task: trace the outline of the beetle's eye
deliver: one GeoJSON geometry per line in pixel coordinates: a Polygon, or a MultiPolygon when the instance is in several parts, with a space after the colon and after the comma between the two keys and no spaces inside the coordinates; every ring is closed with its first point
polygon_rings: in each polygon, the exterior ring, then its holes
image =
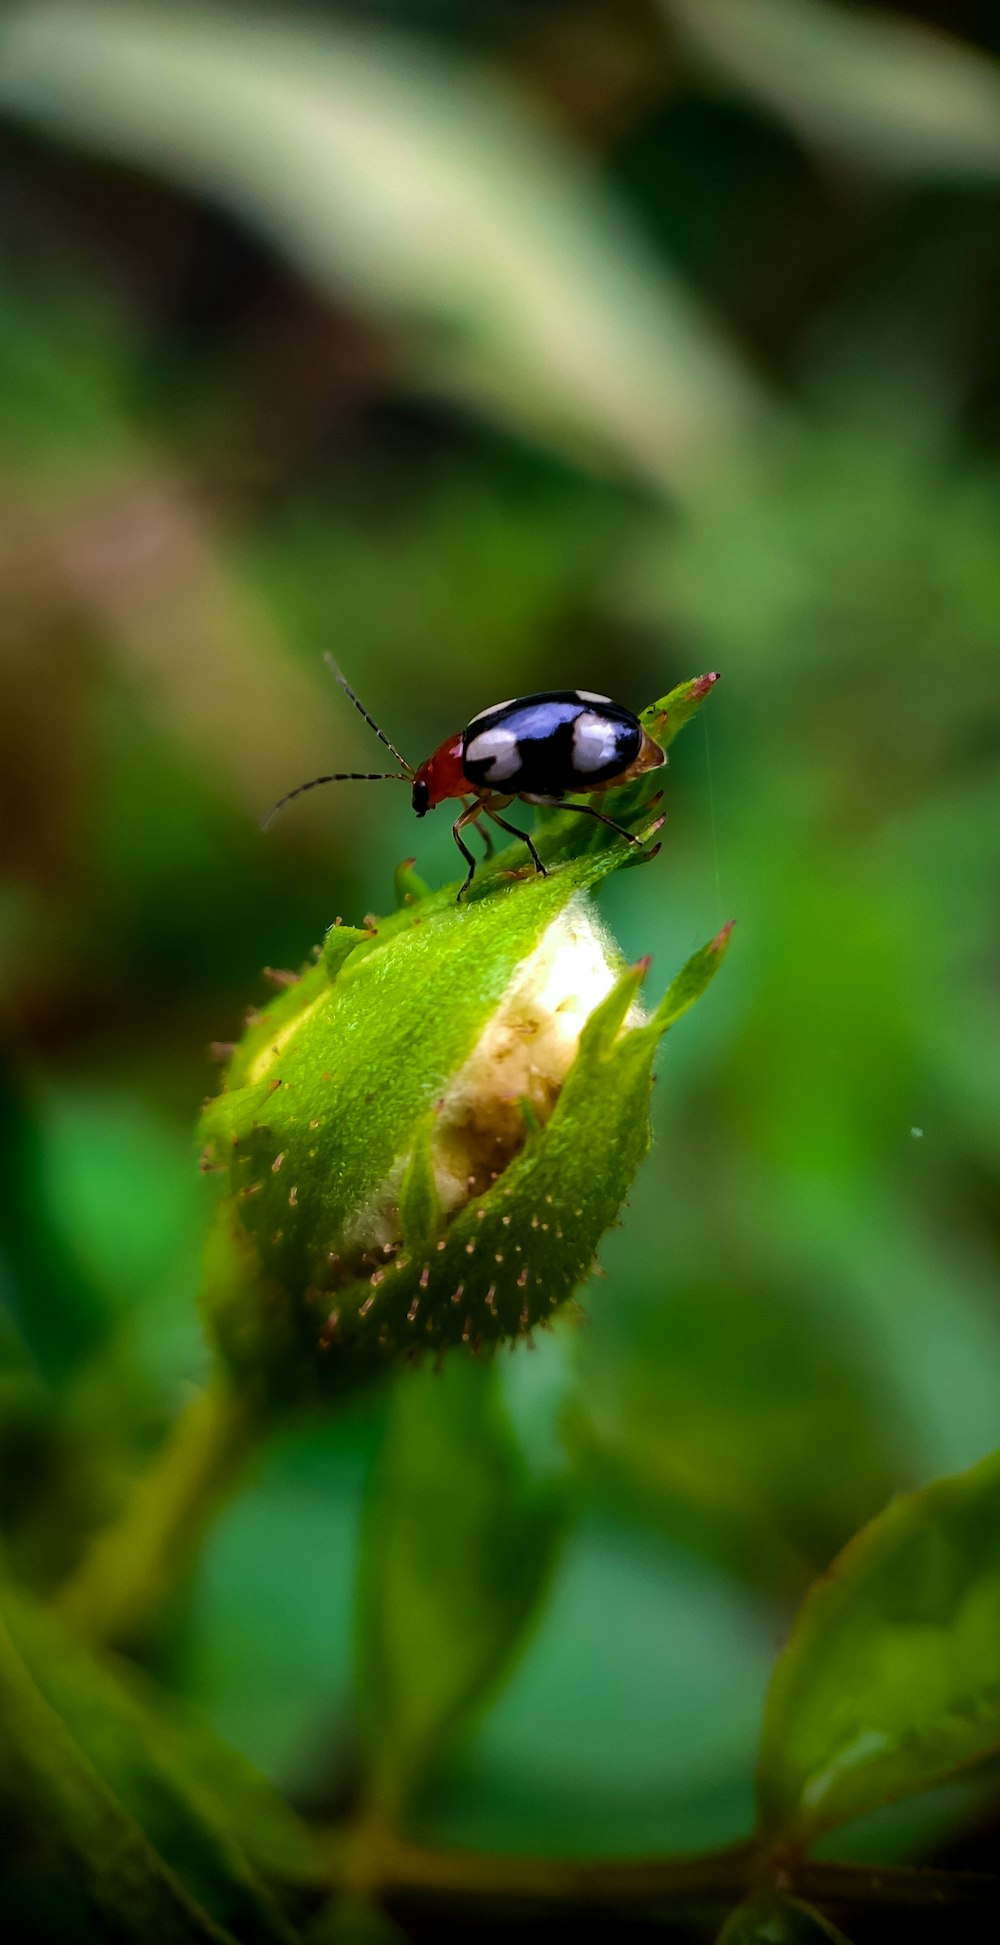
{"type": "Polygon", "coordinates": [[[427,782],[423,780],[418,780],[413,783],[412,798],[412,806],[415,813],[419,816],[423,816],[429,808],[429,790],[427,782]]]}

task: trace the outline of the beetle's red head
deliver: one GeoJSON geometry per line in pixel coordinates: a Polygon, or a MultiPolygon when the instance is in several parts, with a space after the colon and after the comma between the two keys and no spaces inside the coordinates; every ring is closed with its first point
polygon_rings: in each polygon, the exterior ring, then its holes
{"type": "Polygon", "coordinates": [[[465,778],[462,765],[463,738],[459,735],[447,739],[415,772],[412,790],[412,802],[415,813],[420,816],[449,798],[457,798],[469,792],[471,787],[465,778]]]}

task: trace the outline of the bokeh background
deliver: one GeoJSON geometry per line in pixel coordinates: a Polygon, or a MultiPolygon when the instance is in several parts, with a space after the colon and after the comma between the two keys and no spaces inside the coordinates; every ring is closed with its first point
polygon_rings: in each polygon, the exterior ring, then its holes
{"type": "MultiPolygon", "coordinates": [[[[0,1091],[0,1527],[12,1571],[44,1594],[66,1574],[208,1370],[194,1300],[211,1186],[199,1175],[191,1127],[215,1075],[209,1053],[269,991],[260,969],[300,965],[329,923],[388,906],[393,866],[412,851],[433,882],[455,871],[446,819],[413,824],[402,788],[359,785],[315,793],[262,838],[256,820],[278,793],[322,769],[368,767],[376,751],[321,662],[329,649],[414,762],[486,703],[531,688],[584,685],[639,706],[708,667],[725,680],[670,755],[666,843],[656,866],[610,884],[602,908],[630,957],[651,950],[655,990],[726,917],[740,921],[724,976],[669,1041],[655,1097],[655,1146],[577,1323],[504,1360],[504,1389],[532,1464],[560,1472],[573,1512],[547,1600],[513,1670],[420,1800],[419,1829],[436,1839],[534,1851],[686,1850],[746,1833],[762,1693],[801,1590],[893,1491],[966,1464],[1000,1443],[1000,944],[997,857],[1000,834],[1000,22],[976,0],[874,8],[814,0],[363,0],[262,13],[33,5],[0,14],[0,1091]]],[[[364,1503],[387,1404],[384,1393],[276,1439],[211,1532],[188,1592],[148,1652],[159,1675],[307,1810],[349,1802],[355,1761],[351,1618],[364,1503]]],[[[984,1777],[839,1838],[842,1854],[982,1856],[997,1797],[984,1777]]]]}

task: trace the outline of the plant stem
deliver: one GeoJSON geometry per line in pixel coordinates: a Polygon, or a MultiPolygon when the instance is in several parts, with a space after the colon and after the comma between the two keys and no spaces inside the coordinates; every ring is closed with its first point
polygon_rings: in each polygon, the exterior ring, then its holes
{"type": "Polygon", "coordinates": [[[422,1846],[366,1819],[356,1831],[338,1833],[332,1843],[332,1877],[339,1889],[361,1890],[402,1908],[451,1905],[473,1912],[503,1906],[547,1912],[641,1910],[676,1919],[725,1911],[753,1891],[769,1885],[819,1904],[847,1911],[865,1908],[959,1908],[1000,1911],[1000,1878],[983,1873],[900,1866],[885,1867],[796,1859],[779,1866],[754,1841],[685,1858],[578,1860],[510,1856],[422,1846]]]}
{"type": "Polygon", "coordinates": [[[383,1889],[388,1893],[436,1892],[532,1902],[598,1905],[612,1903],[659,1903],[663,1898],[683,1904],[740,1896],[753,1875],[754,1853],[748,1844],[686,1858],[638,1860],[567,1860],[483,1854],[426,1848],[395,1837],[381,1859],[383,1889]]]}
{"type": "Polygon", "coordinates": [[[134,1643],[147,1632],[190,1560],[207,1520],[233,1483],[254,1442],[260,1420],[237,1398],[220,1374],[207,1387],[192,1400],[175,1423],[151,1469],[134,1484],[117,1521],[99,1535],[60,1594],[59,1605],[66,1621],[80,1637],[95,1646],[111,1647],[134,1643]]]}
{"type": "Polygon", "coordinates": [[[883,1867],[831,1861],[805,1861],[794,1869],[794,1890],[813,1902],[845,1909],[878,1906],[901,1908],[975,1907],[1000,1913],[1000,1878],[992,1873],[921,1866],[896,1865],[883,1867]]]}
{"type": "Polygon", "coordinates": [[[716,1908],[720,1916],[739,1901],[755,1880],[759,1862],[755,1845],[747,1843],[686,1858],[583,1860],[521,1856],[425,1846],[392,1829],[372,1813],[353,1826],[330,1834],[331,1883],[339,1890],[347,1890],[407,1908],[460,1909],[472,1914],[504,1907],[522,1912],[543,1911],[549,1916],[561,1912],[651,1908],[675,1914],[716,1908]]]}

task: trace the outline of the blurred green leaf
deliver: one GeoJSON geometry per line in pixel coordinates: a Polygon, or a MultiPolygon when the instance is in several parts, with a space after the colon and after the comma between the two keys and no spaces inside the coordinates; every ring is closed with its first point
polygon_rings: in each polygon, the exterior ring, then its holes
{"type": "Polygon", "coordinates": [[[785,1193],[786,1174],[754,1181],[753,1193],[785,1199],[772,1222],[809,1290],[804,1298],[825,1320],[826,1328],[850,1333],[874,1387],[884,1396],[887,1425],[896,1417],[903,1432],[899,1450],[908,1460],[896,1483],[909,1485],[975,1463],[994,1447],[998,1428],[997,1371],[1000,1366],[1000,1321],[995,1300],[996,1272],[988,1257],[979,1261],[960,1232],[961,1209],[954,1210],[947,1229],[935,1234],[932,1209],[919,1206],[925,1179],[919,1166],[913,1167],[908,1200],[877,1178],[867,1188],[831,1190],[829,1183],[798,1184],[795,1196],[785,1193]]]}
{"type": "Polygon", "coordinates": [[[44,1106],[35,1089],[30,1091],[5,1061],[0,1061],[0,1123],[4,1127],[5,1163],[0,1173],[0,1268],[3,1297],[33,1362],[50,1384],[66,1380],[107,1341],[115,1312],[81,1245],[82,1241],[53,1187],[44,1106]]]}
{"type": "Polygon", "coordinates": [[[6,1597],[11,1634],[40,1695],[119,1805],[197,1905],[250,1945],[290,1945],[296,1935],[247,1853],[248,1833],[293,1879],[309,1874],[311,1851],[306,1833],[283,1802],[240,1759],[215,1743],[208,1731],[157,1697],[154,1690],[123,1670],[120,1678],[90,1657],[49,1616],[20,1597],[6,1597]]]}
{"type": "Polygon", "coordinates": [[[801,137],[891,175],[994,179],[1000,172],[1000,70],[987,56],[933,29],[871,8],[833,4],[831,0],[663,0],[669,15],[697,53],[745,92],[787,121],[801,137]]]}
{"type": "MultiPolygon", "coordinates": [[[[105,1939],[132,1945],[138,1940],[155,1939],[166,1945],[221,1945],[232,1936],[213,1921],[163,1860],[131,1814],[120,1803],[33,1678],[0,1617],[0,1787],[4,1800],[6,1832],[30,1846],[43,1839],[52,1865],[78,1888],[105,1939]]],[[[280,1934],[257,1931],[255,1937],[272,1941],[280,1934]]]]}
{"type": "Polygon", "coordinates": [[[451,1359],[439,1375],[420,1373],[397,1382],[384,1450],[377,1466],[358,1600],[357,1642],[362,1719],[370,1769],[370,1794],[379,1807],[393,1812],[445,1753],[504,1676],[520,1646],[549,1578],[562,1523],[561,1497],[551,1481],[532,1477],[505,1414],[495,1366],[451,1359]]]}
{"type": "Polygon", "coordinates": [[[624,1488],[636,1508],[720,1556],[752,1579],[783,1588],[799,1587],[889,1496],[899,1474],[892,1462],[894,1440],[870,1384],[829,1329],[766,1291],[752,1287],[749,1277],[742,1287],[675,1280],[619,1313],[614,1305],[599,1305],[581,1346],[582,1382],[573,1423],[574,1444],[612,1483],[624,1488]]]}
{"type": "Polygon", "coordinates": [[[434,1843],[545,1856],[680,1854],[742,1840],[753,1823],[753,1780],[762,1704],[774,1655],[774,1611],[734,1583],[728,1574],[622,1518],[599,1517],[585,1502],[557,1562],[552,1588],[522,1658],[468,1742],[422,1792],[412,1814],[419,1835],[434,1843]]]}
{"type": "Polygon", "coordinates": [[[377,1402],[372,1397],[355,1413],[344,1408],[318,1423],[309,1419],[280,1440],[272,1440],[257,1461],[253,1487],[225,1508],[206,1541],[194,1588],[180,1671],[183,1689],[223,1743],[242,1752],[249,1762],[296,1802],[326,1801],[331,1784],[355,1759],[351,1720],[353,1592],[357,1577],[363,1504],[373,1448],[382,1419],[371,1423],[377,1402]]]}
{"type": "MultiPolygon", "coordinates": [[[[263,1883],[294,1887],[326,1884],[329,1862],[306,1824],[259,1770],[209,1729],[202,1716],[127,1668],[118,1671],[126,1694],[148,1734],[149,1747],[170,1788],[200,1813],[219,1847],[223,1870],[232,1872],[237,1882],[227,1890],[229,1899],[239,1899],[248,1888],[252,1898],[260,1895],[263,1883]]],[[[273,1922],[273,1909],[264,1912],[264,1923],[273,1922]]]]}
{"type": "Polygon", "coordinates": [[[184,1119],[168,1117],[133,1087],[62,1084],[39,1091],[43,1208],[53,1236],[64,1235],[118,1329],[109,1355],[138,1367],[150,1384],[173,1399],[173,1387],[201,1373],[204,1361],[194,1305],[195,1265],[204,1223],[205,1193],[190,1167],[190,1130],[184,1119]]]}
{"type": "Polygon", "coordinates": [[[897,1796],[930,1788],[956,1770],[994,1751],[1000,1743],[1000,1454],[974,1468],[895,1501],[856,1537],[806,1598],[774,1676],[765,1712],[759,1782],[763,1824],[800,1842],[897,1796]]]}
{"type": "Polygon", "coordinates": [[[308,1945],[406,1945],[406,1934],[388,1915],[369,1899],[355,1894],[346,1894],[331,1901],[310,1925],[306,1937],[308,1945]]]}
{"type": "Polygon", "coordinates": [[[876,1867],[950,1854],[964,1833],[985,1826],[995,1805],[997,1760],[993,1758],[951,1778],[936,1788],[886,1803],[859,1819],[821,1835],[815,1846],[816,1860],[833,1860],[876,1867]]]}
{"type": "Polygon", "coordinates": [[[41,292],[30,292],[12,279],[5,282],[0,313],[0,424],[5,468],[16,465],[20,479],[31,487],[56,464],[64,485],[92,484],[96,471],[127,457],[132,446],[126,410],[126,383],[134,345],[122,320],[104,295],[63,275],[41,292]],[[71,340],[75,355],[65,355],[71,340]]]}
{"type": "Polygon", "coordinates": [[[718,1945],[851,1945],[844,1933],[812,1907],[800,1900],[775,1893],[752,1899],[732,1913],[719,1935],[718,1945]]]}
{"type": "Polygon", "coordinates": [[[208,1517],[231,1488],[261,1432],[245,1396],[237,1396],[217,1373],[212,1383],[188,1400],[155,1455],[130,1483],[114,1519],[102,1526],[59,1593],[62,1615],[80,1639],[91,1645],[136,1647],[154,1628],[184,1583],[191,1558],[208,1517]]]}
{"type": "MultiPolygon", "coordinates": [[[[183,952],[208,900],[213,920],[239,895],[260,810],[298,767],[325,767],[343,722],[323,667],[295,660],[254,589],[230,570],[217,530],[175,455],[150,437],[148,396],[139,410],[141,345],[126,307],[61,265],[46,276],[4,288],[0,311],[0,424],[4,456],[0,495],[17,507],[16,550],[59,596],[59,624],[53,628],[49,601],[30,587],[18,628],[26,655],[54,662],[57,695],[49,705],[72,713],[75,744],[88,770],[92,747],[100,756],[103,779],[98,818],[87,835],[96,870],[79,934],[66,924],[75,914],[56,901],[58,953],[96,959],[101,972],[116,948],[135,963],[144,947],[160,971],[183,952]],[[82,674],[83,642],[94,634],[103,652],[98,671],[82,674]],[[219,879],[218,848],[226,839],[232,848],[236,884],[219,879]],[[241,821],[229,821],[219,799],[228,787],[241,821]],[[192,788],[191,749],[203,773],[192,788]],[[109,661],[125,676],[120,686],[106,673],[109,661]],[[181,916],[172,900],[191,901],[181,916]],[[73,706],[85,688],[89,706],[73,706]]],[[[17,578],[7,560],[6,580],[18,600],[17,578]]],[[[73,774],[60,778],[60,790],[74,796],[73,774]]],[[[218,966],[222,948],[215,937],[212,963],[218,966]]]]}
{"type": "Polygon", "coordinates": [[[320,285],[337,293],[346,288],[372,312],[406,328],[415,368],[427,381],[471,397],[484,409],[535,427],[554,442],[610,455],[655,483],[686,491],[693,472],[739,439],[759,409],[752,382],[666,268],[647,255],[599,185],[514,97],[483,74],[442,62],[420,43],[313,21],[309,25],[244,14],[35,3],[6,14],[0,43],[0,98],[13,113],[220,198],[260,227],[320,285]]]}
{"type": "MultiPolygon", "coordinates": [[[[374,509],[340,508],[324,494],[297,495],[266,524],[254,522],[238,540],[238,568],[309,654],[320,641],[351,643],[345,672],[378,671],[383,696],[407,710],[412,729],[399,725],[399,746],[412,758],[482,706],[491,684],[495,694],[529,692],[565,669],[568,684],[582,679],[576,636],[564,641],[564,615],[601,607],[623,543],[627,546],[632,517],[628,498],[613,481],[601,483],[504,445],[502,462],[474,450],[442,471],[421,468],[411,487],[397,481],[395,460],[374,455],[377,500],[374,509]],[[380,503],[384,493],[405,492],[406,519],[385,519],[380,503]]],[[[601,645],[587,648],[586,666],[602,668],[601,645]]],[[[421,829],[421,872],[428,833],[421,829]]],[[[331,708],[331,729],[341,720],[331,708]]]]}

